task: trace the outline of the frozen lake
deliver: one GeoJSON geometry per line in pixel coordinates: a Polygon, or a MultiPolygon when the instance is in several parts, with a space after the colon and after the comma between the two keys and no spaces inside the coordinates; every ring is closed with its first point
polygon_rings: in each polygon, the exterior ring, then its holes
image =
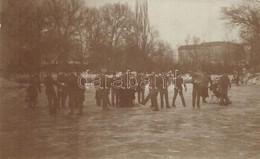
{"type": "MultiPolygon", "coordinates": [[[[0,158],[7,159],[19,159],[23,158],[30,159],[54,159],[58,158],[67,159],[87,158],[91,159],[98,158],[124,159],[143,158],[147,159],[154,158],[160,158],[165,159],[169,158],[184,159],[196,158],[203,159],[243,159],[247,158],[256,159],[260,158],[260,86],[233,86],[230,93],[233,104],[229,106],[221,106],[214,104],[202,104],[200,109],[197,108],[193,109],[191,105],[191,87],[189,84],[188,91],[184,94],[187,105],[184,109],[181,105],[179,96],[176,102],[177,107],[170,109],[163,109],[158,112],[150,112],[149,103],[144,107],[137,106],[133,108],[113,108],[109,111],[102,111],[100,107],[96,107],[94,99],[94,90],[87,90],[85,94],[86,100],[84,104],[84,116],[68,115],[67,110],[59,113],[55,116],[49,116],[47,108],[46,95],[42,93],[36,110],[28,110],[24,98],[24,90],[20,89],[1,89],[0,113],[0,158]]],[[[170,94],[170,105],[173,97],[173,92],[171,89],[170,94]]]]}

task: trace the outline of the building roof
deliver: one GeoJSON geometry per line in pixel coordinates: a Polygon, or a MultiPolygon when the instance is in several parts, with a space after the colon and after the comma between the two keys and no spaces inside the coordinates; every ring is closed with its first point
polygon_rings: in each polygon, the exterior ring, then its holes
{"type": "Polygon", "coordinates": [[[197,46],[198,47],[204,47],[215,46],[219,46],[230,45],[243,46],[240,44],[229,42],[221,41],[217,41],[215,42],[209,42],[203,43],[196,45],[183,45],[178,48],[178,50],[182,50],[189,49],[193,48],[197,46]]]}

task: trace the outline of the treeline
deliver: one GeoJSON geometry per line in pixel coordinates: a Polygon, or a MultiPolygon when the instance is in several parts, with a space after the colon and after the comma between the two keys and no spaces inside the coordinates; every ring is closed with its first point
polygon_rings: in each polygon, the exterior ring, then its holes
{"type": "Polygon", "coordinates": [[[7,69],[10,68],[38,68],[43,65],[57,63],[57,64],[66,63],[74,63],[87,64],[90,69],[99,69],[104,68],[115,71],[120,70],[131,69],[139,71],[147,71],[157,69],[164,71],[171,69],[174,63],[174,53],[170,45],[159,38],[159,32],[151,26],[149,22],[147,1],[143,0],[136,0],[136,5],[134,11],[126,4],[117,3],[111,4],[106,4],[98,8],[90,7],[81,0],[18,0],[5,0],[2,2],[1,23],[1,59],[2,67],[7,69]]]}

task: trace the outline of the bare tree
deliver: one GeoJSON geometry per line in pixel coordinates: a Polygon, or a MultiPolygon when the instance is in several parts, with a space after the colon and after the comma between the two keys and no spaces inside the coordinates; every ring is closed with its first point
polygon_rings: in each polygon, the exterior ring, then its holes
{"type": "Polygon", "coordinates": [[[147,0],[136,0],[135,15],[135,35],[138,48],[139,47],[143,54],[147,55],[148,54],[149,54],[152,49],[153,46],[152,46],[155,40],[159,35],[158,31],[157,31],[150,26],[149,18],[148,13],[148,5],[147,0]]]}
{"type": "Polygon", "coordinates": [[[117,67],[130,67],[141,70],[147,69],[152,63],[151,57],[160,52],[164,54],[172,51],[168,44],[162,43],[158,52],[156,43],[160,33],[149,24],[148,9],[148,4],[146,0],[137,0],[135,12],[131,11],[130,7],[126,4],[114,3],[116,4],[106,4],[98,8],[91,8],[84,5],[84,0],[41,0],[37,1],[31,0],[21,0],[19,1],[4,1],[9,7],[8,11],[0,12],[4,15],[1,20],[2,28],[1,26],[2,39],[5,38],[5,44],[1,41],[1,48],[7,48],[2,57],[9,56],[9,52],[14,53],[16,57],[19,56],[18,60],[22,62],[21,58],[30,59],[29,62],[35,62],[39,64],[42,60],[45,63],[66,63],[71,61],[84,63],[82,62],[88,61],[93,66],[113,69],[117,67]],[[22,52],[27,52],[25,57],[22,52]]]}
{"type": "Polygon", "coordinates": [[[154,44],[154,51],[152,57],[153,60],[156,67],[161,69],[161,71],[164,71],[172,69],[173,61],[173,56],[174,52],[171,47],[169,43],[166,42],[161,40],[157,40],[154,44]]]}
{"type": "Polygon", "coordinates": [[[45,0],[47,1],[43,1],[43,7],[42,5],[45,15],[45,25],[47,41],[52,41],[52,43],[48,46],[50,46],[49,55],[57,55],[56,61],[60,63],[61,62],[68,62],[69,58],[69,55],[73,54],[75,52],[73,44],[73,39],[75,38],[77,30],[79,29],[83,20],[82,10],[84,6],[84,2],[81,0],[45,0]]]}
{"type": "MultiPolygon", "coordinates": [[[[107,47],[106,58],[107,62],[107,66],[111,64],[115,63],[115,54],[114,50],[124,43],[125,39],[125,32],[130,31],[133,20],[133,13],[130,8],[127,4],[123,4],[117,3],[115,4],[107,4],[100,9],[101,14],[104,26],[102,29],[102,31],[104,34],[105,39],[105,43],[107,47]]],[[[109,67],[113,67],[115,66],[111,66],[109,67]]]]}
{"type": "Polygon", "coordinates": [[[258,64],[259,64],[260,56],[260,5],[259,1],[255,0],[244,0],[240,3],[235,4],[230,7],[226,7],[222,8],[221,12],[222,14],[222,19],[227,21],[227,25],[232,27],[233,28],[238,28],[240,31],[240,36],[243,41],[245,44],[251,46],[250,63],[254,66],[258,64]]]}
{"type": "Polygon", "coordinates": [[[85,7],[83,13],[83,21],[79,27],[79,29],[77,30],[75,38],[77,38],[77,41],[79,44],[80,49],[79,50],[81,53],[83,57],[90,65],[94,65],[99,64],[103,62],[104,64],[104,60],[102,60],[102,56],[98,56],[103,53],[105,53],[101,51],[106,49],[103,48],[105,41],[104,34],[102,31],[104,27],[104,26],[101,15],[98,9],[97,8],[93,8],[85,7]]]}
{"type": "Polygon", "coordinates": [[[4,40],[1,41],[1,45],[4,50],[1,50],[1,55],[3,58],[2,62],[6,64],[17,65],[17,64],[22,65],[28,68],[38,67],[40,63],[41,56],[40,52],[41,38],[41,31],[43,27],[43,21],[42,14],[40,6],[40,2],[31,0],[22,0],[18,1],[3,1],[3,10],[1,11],[2,15],[1,24],[1,30],[2,34],[1,35],[4,40]]]}

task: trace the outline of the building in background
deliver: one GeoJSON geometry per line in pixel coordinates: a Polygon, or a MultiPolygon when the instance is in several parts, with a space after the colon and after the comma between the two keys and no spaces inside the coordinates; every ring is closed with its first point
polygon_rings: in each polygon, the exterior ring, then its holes
{"type": "Polygon", "coordinates": [[[243,46],[244,45],[228,42],[206,42],[208,43],[203,43],[195,45],[188,45],[180,46],[178,49],[178,59],[180,64],[198,63],[207,64],[212,64],[221,65],[226,66],[224,65],[232,66],[236,66],[241,65],[241,63],[245,62],[246,57],[245,54],[245,50],[243,46]]]}

